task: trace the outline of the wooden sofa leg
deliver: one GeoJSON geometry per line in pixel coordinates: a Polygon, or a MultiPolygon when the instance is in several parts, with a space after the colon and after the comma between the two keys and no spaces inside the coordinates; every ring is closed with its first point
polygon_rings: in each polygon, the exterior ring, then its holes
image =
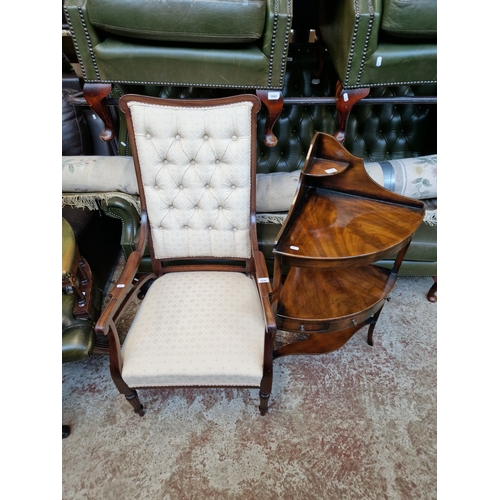
{"type": "Polygon", "coordinates": [[[336,88],[336,108],[339,118],[339,126],[337,130],[333,135],[341,144],[345,140],[346,126],[349,115],[354,105],[369,94],[370,88],[348,89],[344,89],[339,81],[337,81],[336,88]]]}
{"type": "Polygon", "coordinates": [[[83,96],[92,110],[101,118],[104,123],[104,130],[99,134],[102,140],[107,142],[113,140],[115,136],[111,116],[107,107],[102,102],[112,91],[112,84],[85,83],[83,87],[83,96]]]}
{"type": "Polygon", "coordinates": [[[437,302],[437,298],[436,294],[437,290],[437,276],[436,276],[432,278],[434,279],[434,281],[433,285],[432,285],[427,294],[427,300],[434,303],[437,302]]]}
{"type": "Polygon", "coordinates": [[[278,141],[276,137],[273,133],[273,128],[282,111],[284,102],[283,95],[281,91],[258,90],[256,92],[257,97],[260,99],[267,109],[267,115],[264,132],[264,144],[269,147],[275,147],[278,141]]]}

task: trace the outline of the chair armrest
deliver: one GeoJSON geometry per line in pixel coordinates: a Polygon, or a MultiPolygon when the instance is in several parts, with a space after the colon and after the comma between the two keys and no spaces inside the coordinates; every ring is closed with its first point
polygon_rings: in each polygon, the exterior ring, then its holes
{"type": "Polygon", "coordinates": [[[141,223],[138,244],[136,249],[129,256],[117,282],[114,286],[109,296],[110,300],[97,322],[95,329],[97,333],[107,335],[111,324],[117,320],[128,300],[132,296],[132,292],[142,284],[145,280],[150,278],[151,275],[146,276],[139,282],[133,283],[135,277],[145,249],[147,240],[147,216],[144,210],[141,215],[141,223]]]}
{"type": "Polygon", "coordinates": [[[273,334],[276,332],[277,328],[274,313],[273,313],[271,301],[272,289],[265,260],[263,253],[259,251],[255,253],[256,281],[262,305],[264,310],[267,332],[273,334]]]}

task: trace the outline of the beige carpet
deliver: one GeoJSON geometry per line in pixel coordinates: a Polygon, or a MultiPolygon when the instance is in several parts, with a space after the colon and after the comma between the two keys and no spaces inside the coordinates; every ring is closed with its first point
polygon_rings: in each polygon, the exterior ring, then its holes
{"type": "Polygon", "coordinates": [[[436,333],[437,305],[428,302],[425,295],[432,283],[432,278],[399,278],[381,315],[374,336],[374,348],[366,343],[367,326],[362,329],[340,350],[326,355],[285,357],[276,360],[274,384],[269,413],[263,418],[258,411],[258,391],[254,389],[202,389],[144,390],[139,393],[147,414],[139,418],[110,380],[107,356],[97,355],[87,361],[62,365],[62,422],[71,425],[71,435],[62,442],[62,499],[122,500],[135,499],[215,499],[380,500],[437,499],[436,446],[436,333]]]}

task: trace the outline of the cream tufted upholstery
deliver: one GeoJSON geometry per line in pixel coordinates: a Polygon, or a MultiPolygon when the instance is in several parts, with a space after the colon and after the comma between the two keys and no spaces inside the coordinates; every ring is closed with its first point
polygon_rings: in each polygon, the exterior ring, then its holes
{"type": "Polygon", "coordinates": [[[171,107],[166,111],[164,107],[150,104],[130,102],[129,106],[134,124],[134,132],[144,191],[151,227],[154,248],[157,258],[214,256],[244,258],[250,258],[250,163],[251,103],[245,102],[218,107],[193,108],[171,107]],[[165,113],[170,116],[166,122],[165,113]]]}
{"type": "Polygon", "coordinates": [[[126,95],[118,103],[126,117],[141,203],[141,228],[138,242],[110,296],[110,303],[96,325],[98,333],[110,334],[110,369],[115,385],[141,416],[145,412],[135,389],[144,387],[210,386],[259,387],[261,414],[266,413],[272,386],[272,354],[276,326],[271,304],[271,286],[263,254],[258,250],[255,209],[256,187],[256,147],[257,113],[261,104],[255,95],[245,95],[213,100],[186,100],[182,102],[166,99],[126,95]],[[116,324],[129,299],[148,279],[152,281],[121,347],[116,324]],[[153,274],[135,279],[146,245],[149,241],[153,274]]]}

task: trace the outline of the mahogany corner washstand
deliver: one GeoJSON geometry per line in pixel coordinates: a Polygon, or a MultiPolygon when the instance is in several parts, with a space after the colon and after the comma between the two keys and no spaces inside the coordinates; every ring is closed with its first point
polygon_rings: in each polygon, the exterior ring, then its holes
{"type": "Polygon", "coordinates": [[[398,270],[413,236],[424,217],[424,205],[419,201],[396,194],[380,186],[366,172],[362,159],[351,155],[333,136],[317,132],[313,138],[300,178],[296,194],[288,215],[274,243],[273,301],[278,328],[290,332],[309,334],[307,338],[276,348],[274,358],[291,354],[319,354],[333,351],[345,344],[357,330],[369,324],[368,343],[373,346],[373,330],[386,299],[396,281],[398,270]],[[375,261],[395,255],[394,268],[386,269],[373,265],[375,261]],[[284,275],[285,266],[289,272],[284,275]]]}

